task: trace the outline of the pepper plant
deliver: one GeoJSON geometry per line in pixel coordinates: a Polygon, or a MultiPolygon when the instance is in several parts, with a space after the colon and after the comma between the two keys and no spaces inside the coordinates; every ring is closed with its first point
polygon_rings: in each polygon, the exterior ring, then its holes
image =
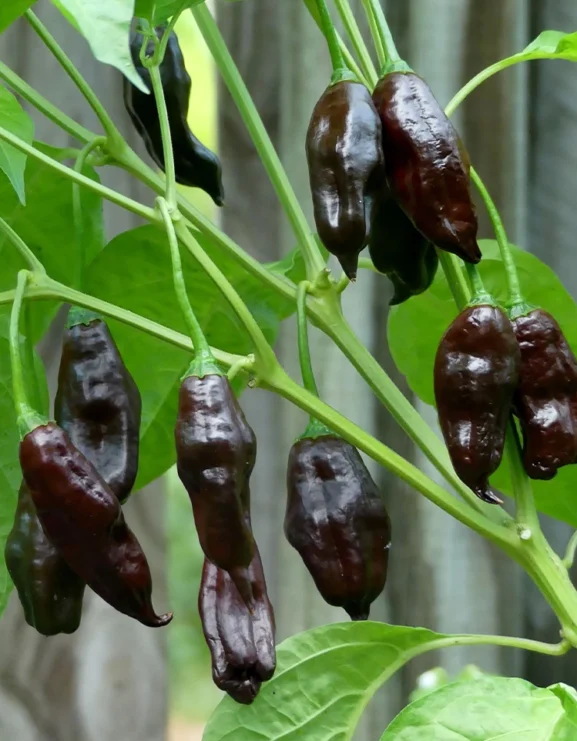
{"type": "MultiPolygon", "coordinates": [[[[446,446],[396,386],[349,326],[341,308],[341,293],[356,290],[345,275],[333,274],[311,224],[307,222],[281,163],[207,5],[199,0],[102,0],[91,2],[52,1],[86,38],[97,60],[117,67],[135,87],[146,92],[129,51],[129,30],[135,15],[145,31],[165,22],[165,31],[146,60],[160,124],[165,176],[139,159],[79,71],[30,8],[32,1],[2,0],[0,32],[23,15],[99,119],[98,132],[79,125],[0,61],[0,118],[0,224],[3,264],[0,306],[4,316],[0,362],[4,391],[0,400],[4,420],[2,538],[7,535],[21,478],[18,459],[19,423],[23,435],[49,412],[41,364],[28,350],[45,332],[63,302],[105,317],[142,397],[142,425],[137,489],[163,474],[176,460],[172,437],[180,378],[203,365],[227,374],[237,392],[257,385],[300,407],[315,421],[383,466],[523,566],[559,619],[560,641],[551,645],[518,637],[481,635],[442,635],[428,630],[365,621],[324,626],[290,638],[278,647],[277,671],[250,706],[240,706],[225,697],[208,724],[204,739],[350,739],[361,713],[376,689],[411,658],[435,649],[463,645],[498,645],[558,656],[577,648],[577,592],[569,576],[577,545],[573,536],[563,556],[552,551],[539,524],[540,511],[577,527],[577,513],[572,504],[577,481],[577,467],[567,465],[550,481],[530,479],[523,462],[519,426],[508,422],[503,461],[490,480],[493,503],[499,491],[515,500],[514,514],[481,499],[457,475],[446,446]],[[283,263],[260,264],[177,192],[168,116],[159,70],[168,36],[181,12],[192,13],[245,123],[299,244],[283,263]],[[307,321],[329,336],[445,482],[442,486],[323,401],[316,392],[306,341],[307,321]],[[286,373],[273,351],[278,325],[297,311],[304,386],[286,373]],[[63,150],[34,140],[34,126],[14,95],[20,96],[70,135],[77,144],[63,150]],[[150,198],[142,204],[100,183],[99,169],[118,166],[149,187],[150,198]],[[101,214],[102,198],[139,216],[149,223],[106,241],[101,214]],[[130,264],[137,258],[155,272],[155,293],[147,296],[130,264]],[[149,360],[162,356],[162,369],[149,360]]],[[[483,303],[516,323],[539,307],[557,319],[568,342],[562,348],[568,373],[573,372],[571,347],[577,349],[577,307],[552,271],[534,257],[509,244],[499,213],[476,170],[461,163],[483,200],[494,227],[495,240],[482,240],[480,267],[465,266],[455,255],[438,249],[441,267],[428,290],[406,294],[389,316],[388,337],[392,355],[417,397],[434,405],[433,375],[435,355],[443,334],[462,308],[483,303]],[[418,316],[427,316],[427,333],[418,332],[418,316]]],[[[501,737],[567,739],[577,724],[577,693],[563,684],[540,690],[519,679],[486,677],[453,682],[410,703],[384,732],[382,739],[465,738],[480,741],[501,737]]],[[[381,68],[376,70],[347,0],[334,0],[332,7],[347,32],[339,38],[325,0],[304,0],[327,44],[334,67],[333,83],[351,79],[373,91],[382,73],[409,71],[398,55],[379,0],[362,0],[381,68]]],[[[484,81],[509,66],[536,59],[577,60],[577,34],[545,30],[528,48],[483,70],[458,91],[445,109],[448,117],[484,81]]],[[[376,269],[368,258],[360,257],[360,269],[376,269]]],[[[1,594],[0,609],[4,608],[10,592],[8,585],[1,594]]],[[[523,386],[519,405],[529,399],[523,386]]]]}

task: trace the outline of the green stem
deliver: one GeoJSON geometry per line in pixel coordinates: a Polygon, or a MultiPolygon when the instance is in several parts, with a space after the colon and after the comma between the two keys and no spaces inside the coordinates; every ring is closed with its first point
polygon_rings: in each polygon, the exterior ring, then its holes
{"type": "Polygon", "coordinates": [[[29,9],[25,12],[24,16],[76,86],[88,103],[99,120],[110,141],[110,144],[123,142],[122,137],[114,123],[95,93],[55,39],[33,11],[29,9]]]}
{"type": "Polygon", "coordinates": [[[26,100],[45,116],[69,134],[82,142],[88,142],[96,136],[90,131],[76,122],[51,103],[5,64],[0,61],[0,79],[4,80],[16,93],[26,100]]]}
{"type": "Polygon", "coordinates": [[[244,326],[254,345],[255,359],[255,372],[260,376],[265,376],[273,372],[279,365],[272,349],[261,329],[244,302],[227,278],[200,246],[187,227],[183,220],[176,224],[176,231],[177,237],[217,286],[244,326]]]}
{"type": "MultiPolygon", "coordinates": [[[[159,339],[173,346],[192,353],[195,349],[189,337],[135,313],[71,288],[42,275],[33,275],[30,280],[30,284],[26,293],[26,300],[59,300],[86,308],[104,316],[110,317],[159,339]]],[[[227,367],[232,366],[240,360],[246,361],[245,357],[225,352],[216,348],[211,348],[211,352],[219,363],[227,367]]],[[[15,291],[0,292],[0,305],[12,303],[15,297],[15,291]]]]}
{"type": "Polygon", "coordinates": [[[383,41],[387,58],[388,64],[390,66],[403,61],[398,52],[383,9],[379,0],[370,0],[372,7],[372,9],[379,27],[379,31],[383,41]]]}
{"type": "Polygon", "coordinates": [[[470,263],[466,263],[465,265],[472,289],[473,293],[469,303],[474,304],[488,303],[493,304],[494,300],[485,287],[479,271],[476,266],[470,263]]]}
{"type": "Polygon", "coordinates": [[[297,293],[297,314],[299,359],[303,384],[306,389],[315,396],[319,396],[312,366],[308,335],[308,322],[306,312],[306,307],[307,295],[310,285],[307,281],[303,281],[299,285],[297,293]]]}
{"type": "Polygon", "coordinates": [[[577,530],[571,537],[567,546],[566,552],[562,562],[567,570],[571,569],[574,563],[577,550],[577,530]]]}
{"type": "Polygon", "coordinates": [[[343,79],[350,78],[350,73],[344,59],[339,42],[335,27],[333,23],[325,0],[316,0],[316,4],[320,20],[321,28],[329,50],[333,71],[332,83],[335,83],[343,79]]]}
{"type": "Polygon", "coordinates": [[[44,266],[24,241],[4,219],[0,217],[0,230],[18,251],[24,259],[32,271],[43,274],[46,272],[44,266]]]}
{"type": "Polygon", "coordinates": [[[505,271],[507,281],[509,297],[509,304],[511,307],[525,304],[522,294],[519,281],[518,274],[510,248],[504,225],[497,208],[483,182],[474,168],[471,167],[470,174],[472,182],[474,183],[483,200],[492,223],[505,271]]]}
{"type": "Polygon", "coordinates": [[[243,372],[248,373],[252,371],[254,364],[254,356],[241,357],[237,362],[230,366],[227,376],[229,383],[233,381],[239,373],[243,372]]]}
{"type": "MultiPolygon", "coordinates": [[[[84,238],[84,228],[80,187],[75,181],[72,185],[73,218],[74,224],[77,258],[77,267],[76,286],[80,291],[82,288],[86,263],[86,246],[84,238]]],[[[107,144],[105,137],[97,137],[85,145],[76,159],[74,172],[82,174],[88,156],[96,147],[107,144]]]]}
{"type": "Polygon", "coordinates": [[[35,360],[34,348],[32,342],[32,327],[30,305],[26,300],[23,306],[22,310],[24,314],[24,326],[26,341],[24,347],[24,357],[23,366],[27,377],[31,379],[29,397],[33,408],[40,411],[42,407],[42,400],[35,360]]]}
{"type": "Polygon", "coordinates": [[[163,218],[170,248],[174,286],[177,300],[187,328],[195,348],[195,354],[212,358],[210,348],[205,335],[196,317],[188,297],[182,266],[180,251],[174,225],[167,202],[164,198],[158,197],[157,205],[163,218]]]}
{"type": "MultiPolygon", "coordinates": [[[[152,85],[157,107],[160,125],[165,169],[165,182],[166,186],[165,197],[170,211],[176,210],[176,179],[175,170],[174,153],[168,114],[158,63],[163,59],[159,58],[158,62],[148,67],[150,73],[152,85]]],[[[146,60],[142,60],[144,64],[146,60]]]]}
{"type": "Polygon", "coordinates": [[[385,67],[387,60],[387,52],[384,37],[379,26],[374,9],[374,4],[373,0],[362,0],[362,4],[364,8],[373,40],[376,48],[378,61],[381,68],[385,67]]]}
{"type": "Polygon", "coordinates": [[[0,126],[0,139],[12,144],[15,148],[36,159],[72,181],[76,182],[115,204],[142,217],[150,222],[158,222],[158,217],[154,210],[92,180],[62,164],[28,144],[0,126]]]}
{"type": "MultiPolygon", "coordinates": [[[[522,451],[517,431],[512,419],[508,427],[506,441],[506,452],[509,461],[511,478],[516,500],[516,520],[520,528],[526,529],[528,535],[540,530],[540,524],[532,490],[531,482],[524,469],[522,461],[522,451]]],[[[521,537],[524,541],[526,538],[521,533],[521,537]]]]}
{"type": "Polygon", "coordinates": [[[160,42],[158,50],[158,57],[161,61],[164,57],[170,36],[183,12],[190,6],[190,0],[183,0],[181,5],[171,18],[166,27],[160,42]]]}
{"type": "Polygon", "coordinates": [[[254,103],[234,62],[206,3],[190,8],[206,43],[219,69],[223,79],[242,117],[279,199],[281,204],[287,215],[303,253],[307,271],[307,277],[312,281],[325,266],[325,262],[308,225],[306,218],[254,103]]]}
{"type": "Polygon", "coordinates": [[[374,87],[378,79],[378,75],[355,18],[350,6],[348,0],[333,0],[345,29],[359,60],[365,76],[370,88],[374,87]]]}
{"type": "Polygon", "coordinates": [[[471,292],[463,274],[462,269],[456,257],[442,250],[437,249],[437,253],[446,278],[456,304],[459,310],[465,307],[469,301],[471,296],[471,292]]]}

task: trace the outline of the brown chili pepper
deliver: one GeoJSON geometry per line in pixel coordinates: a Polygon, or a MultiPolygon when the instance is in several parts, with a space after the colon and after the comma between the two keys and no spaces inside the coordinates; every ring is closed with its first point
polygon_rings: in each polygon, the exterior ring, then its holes
{"type": "Polygon", "coordinates": [[[469,163],[468,156],[454,128],[424,80],[412,72],[395,71],[387,74],[380,80],[373,94],[373,99],[381,120],[387,182],[395,198],[419,231],[431,242],[439,248],[455,254],[471,263],[478,263],[482,256],[477,243],[478,223],[469,188],[469,163]]]}
{"type": "Polygon", "coordinates": [[[141,399],[139,391],[122,358],[105,322],[99,318],[89,317],[89,322],[79,322],[73,308],[70,319],[75,322],[65,330],[55,403],[55,417],[57,422],[68,434],[74,446],[92,462],[98,472],[122,503],[127,500],[133,486],[138,472],[139,441],[141,414],[141,399]]]}
{"type": "Polygon", "coordinates": [[[380,122],[369,92],[363,84],[347,80],[329,86],[315,106],[307,133],[306,146],[315,221],[319,237],[328,251],[337,257],[346,275],[353,281],[357,272],[358,256],[366,244],[373,195],[381,184],[384,177],[380,122]]]}
{"type": "Polygon", "coordinates": [[[6,542],[5,559],[10,576],[17,590],[27,623],[45,636],[75,632],[80,625],[85,582],[70,568],[47,538],[38,519],[35,507],[26,484],[22,482],[19,492],[14,524],[6,542]]]}
{"type": "Polygon", "coordinates": [[[468,307],[461,312],[445,333],[437,351],[434,369],[434,390],[441,428],[454,467],[459,478],[483,500],[492,503],[502,502],[491,490],[488,479],[497,470],[502,458],[507,424],[512,410],[513,395],[518,382],[520,362],[520,352],[511,323],[506,314],[496,306],[483,304],[468,307]]]}
{"type": "Polygon", "coordinates": [[[30,491],[39,519],[48,538],[68,565],[101,597],[119,611],[130,616],[151,627],[165,626],[172,618],[172,613],[156,616],[151,603],[152,581],[147,561],[138,541],[126,523],[118,500],[88,459],[73,446],[66,432],[50,421],[25,435],[20,445],[20,461],[25,481],[30,491]]]}
{"type": "Polygon", "coordinates": [[[371,603],[381,594],[386,582],[391,533],[390,522],[381,493],[373,480],[357,450],[347,442],[331,433],[314,438],[304,437],[294,444],[290,452],[287,473],[288,496],[284,527],[287,540],[299,552],[325,601],[334,606],[343,607],[354,621],[368,618],[371,603]]]}
{"type": "Polygon", "coordinates": [[[206,556],[212,563],[228,572],[245,602],[251,605],[252,593],[248,568],[253,558],[255,545],[251,529],[245,518],[242,495],[255,463],[256,451],[256,439],[244,415],[227,378],[214,373],[200,377],[192,375],[185,378],[180,386],[178,415],[175,433],[178,474],[190,497],[201,546],[206,556]]]}
{"type": "Polygon", "coordinates": [[[577,463],[577,361],[556,320],[548,313],[541,309],[534,309],[530,313],[514,318],[512,324],[520,348],[521,360],[519,383],[515,398],[515,410],[521,422],[524,440],[524,466],[530,478],[548,480],[554,477],[561,466],[577,463]]]}

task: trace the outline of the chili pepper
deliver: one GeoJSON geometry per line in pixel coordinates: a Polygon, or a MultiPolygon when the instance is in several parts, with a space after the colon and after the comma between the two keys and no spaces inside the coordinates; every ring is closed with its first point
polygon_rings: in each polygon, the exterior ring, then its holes
{"type": "MultiPolygon", "coordinates": [[[[224,201],[221,164],[219,158],[196,138],[189,128],[187,120],[191,88],[191,79],[186,69],[184,59],[176,34],[172,31],[169,37],[164,57],[160,65],[160,72],[167,109],[175,163],[176,181],[180,184],[191,187],[198,187],[207,192],[218,206],[222,206],[224,201]]],[[[144,141],[147,151],[161,170],[165,170],[160,121],[154,95],[143,93],[124,76],[124,104],[133,124],[144,141]]],[[[149,90],[153,90],[150,73],[140,60],[140,53],[143,43],[143,34],[132,31],[130,38],[131,55],[136,69],[149,90]]],[[[160,39],[166,29],[162,25],[154,29],[160,39]]],[[[152,55],[154,48],[151,40],[147,47],[147,55],[152,55]]]]}
{"type": "Polygon", "coordinates": [[[20,445],[20,461],[24,477],[46,536],[69,566],[102,598],[119,611],[151,627],[165,626],[172,618],[172,613],[156,616],[151,603],[152,582],[148,564],[139,543],[125,521],[119,501],[88,459],[74,447],[65,431],[50,421],[25,435],[20,445]]]}
{"type": "Polygon", "coordinates": [[[288,496],[284,527],[287,540],[299,552],[312,576],[321,595],[330,605],[343,607],[353,620],[367,619],[371,603],[379,596],[385,586],[390,544],[390,522],[381,493],[373,480],[357,450],[347,442],[331,434],[326,434],[313,439],[307,437],[299,439],[290,450],[287,475],[288,496]]]}
{"type": "Polygon", "coordinates": [[[371,258],[375,267],[378,271],[388,275],[395,289],[390,305],[400,304],[412,296],[417,295],[428,289],[434,279],[438,265],[438,257],[434,247],[414,226],[410,220],[389,193],[385,187],[374,202],[368,246],[371,258]]]}
{"type": "Polygon", "coordinates": [[[554,477],[560,467],[577,462],[577,361],[556,320],[543,309],[534,309],[530,313],[515,318],[512,323],[520,349],[521,359],[519,382],[515,398],[515,410],[521,422],[524,440],[524,466],[530,478],[547,480],[554,477]]]}
{"type": "Polygon", "coordinates": [[[372,198],[384,177],[380,122],[369,92],[362,84],[351,81],[342,81],[328,87],[315,106],[307,132],[306,149],[316,227],[320,238],[327,250],[338,258],[343,270],[351,280],[355,280],[359,254],[366,245],[372,198]]]}
{"type": "Polygon", "coordinates": [[[456,131],[424,80],[412,72],[390,72],[380,80],[372,96],[382,123],[384,157],[387,181],[394,197],[419,231],[438,248],[454,253],[467,262],[476,263],[482,258],[477,242],[477,219],[469,188],[469,159],[456,131]]]}
{"type": "Polygon", "coordinates": [[[499,307],[484,304],[471,306],[463,310],[448,328],[437,350],[434,369],[434,389],[441,428],[456,473],[482,500],[492,503],[502,502],[490,489],[488,479],[497,469],[502,458],[506,429],[512,407],[513,396],[519,376],[520,352],[510,320],[499,307]]]}
{"type": "Polygon", "coordinates": [[[201,378],[194,375],[186,377],[180,386],[178,415],[175,433],[178,474],[190,497],[201,546],[206,556],[212,563],[228,572],[244,600],[251,605],[252,593],[248,569],[254,555],[254,541],[250,527],[246,520],[242,500],[243,492],[254,466],[256,454],[256,442],[254,434],[247,422],[226,376],[210,374],[201,378]]]}
{"type": "Polygon", "coordinates": [[[138,466],[141,399],[137,386],[125,365],[105,322],[97,317],[86,323],[76,323],[65,330],[55,403],[55,417],[57,422],[68,434],[74,446],[87,457],[121,502],[127,499],[135,482],[138,466]]]}
{"type": "Polygon", "coordinates": [[[62,633],[72,634],[80,626],[85,581],[72,571],[47,538],[38,519],[32,498],[26,484],[22,482],[19,492],[14,524],[6,542],[5,551],[5,561],[12,580],[17,590],[27,623],[46,637],[62,633]]]}

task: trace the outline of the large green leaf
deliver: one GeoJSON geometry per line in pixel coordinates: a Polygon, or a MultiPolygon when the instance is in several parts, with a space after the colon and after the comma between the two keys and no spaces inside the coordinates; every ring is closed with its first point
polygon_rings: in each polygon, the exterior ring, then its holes
{"type": "Polygon", "coordinates": [[[513,56],[523,58],[536,52],[550,55],[551,58],[557,58],[572,61],[577,61],[577,33],[566,33],[561,31],[547,30],[540,33],[538,37],[534,40],[521,52],[513,56]]]}
{"type": "Polygon", "coordinates": [[[285,741],[350,741],[362,712],[376,690],[407,662],[418,655],[437,647],[439,640],[447,637],[425,629],[390,625],[368,621],[356,623],[338,623],[307,631],[291,637],[279,645],[277,651],[277,670],[275,676],[261,688],[260,694],[251,706],[241,706],[225,696],[209,721],[203,736],[203,741],[266,741],[281,738],[285,741]]]}
{"type": "MultiPolygon", "coordinates": [[[[442,335],[456,315],[457,311],[444,276],[441,271],[428,291],[391,310],[388,325],[389,346],[396,365],[405,376],[412,390],[426,403],[434,405],[433,372],[435,354],[442,335]]],[[[577,306],[554,272],[535,256],[512,246],[524,295],[530,302],[547,310],[557,319],[574,351],[577,352],[577,306]]],[[[577,489],[577,465],[562,468],[553,481],[533,481],[533,488],[540,511],[577,527],[577,500],[573,494],[577,489]]],[[[480,243],[483,254],[479,269],[487,287],[503,304],[507,298],[505,275],[496,242],[483,239],[480,243]]],[[[505,461],[490,482],[499,490],[508,495],[513,494],[507,466],[505,461]]]]}
{"type": "Polygon", "coordinates": [[[382,736],[380,741],[514,741],[571,741],[577,737],[577,705],[573,688],[558,684],[548,689],[538,688],[522,679],[497,677],[485,677],[474,681],[452,683],[433,692],[407,706],[393,721],[382,736]]]}
{"type": "Polygon", "coordinates": [[[200,4],[206,0],[190,0],[186,3],[182,0],[136,0],[135,11],[135,15],[140,18],[146,19],[155,24],[160,24],[172,17],[175,13],[200,4]]]}
{"type": "MultiPolygon", "coordinates": [[[[22,108],[14,95],[4,87],[0,85],[0,125],[30,145],[34,137],[34,125],[32,120],[22,108]]],[[[24,171],[26,166],[27,156],[11,145],[1,140],[0,145],[0,169],[5,173],[13,187],[21,203],[25,204],[24,171]]]]}
{"type": "MultiPolygon", "coordinates": [[[[91,265],[86,276],[86,291],[184,333],[186,328],[175,298],[169,250],[165,234],[154,226],[144,226],[124,233],[113,239],[91,265]]],[[[110,326],[126,363],[139,386],[143,399],[143,420],[141,436],[141,461],[137,487],[141,487],[167,470],[175,461],[173,432],[176,415],[177,392],[180,380],[191,358],[189,354],[127,326],[111,321],[110,326]]],[[[252,347],[246,332],[222,294],[190,255],[183,251],[183,268],[190,299],[196,314],[211,344],[229,352],[245,354],[251,351],[252,347]]],[[[195,237],[213,257],[240,294],[271,344],[275,341],[280,320],[290,314],[294,307],[230,260],[218,255],[204,237],[195,232],[195,237]]]]}
{"type": "Polygon", "coordinates": [[[0,34],[30,7],[34,4],[35,0],[2,0],[0,7],[0,34]]]}

